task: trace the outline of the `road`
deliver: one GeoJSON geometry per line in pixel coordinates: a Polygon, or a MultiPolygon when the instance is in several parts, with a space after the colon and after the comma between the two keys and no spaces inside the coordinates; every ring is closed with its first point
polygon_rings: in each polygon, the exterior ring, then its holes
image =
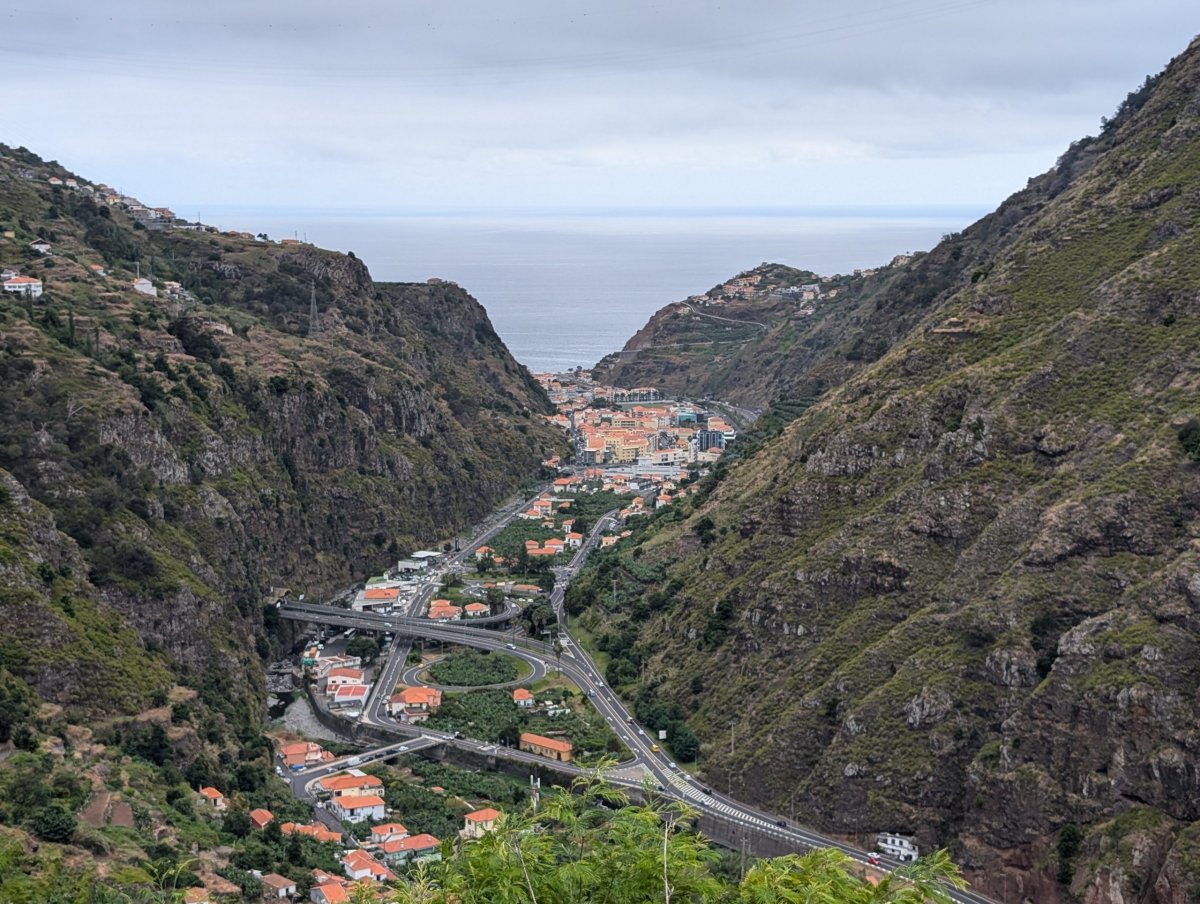
{"type": "MultiPolygon", "coordinates": [[[[362,720],[371,724],[387,726],[395,723],[384,711],[388,699],[399,682],[411,648],[413,634],[396,634],[378,674],[370,696],[362,712],[362,720]]],[[[498,533],[520,512],[529,508],[534,500],[547,489],[543,486],[534,496],[527,498],[518,496],[477,526],[474,536],[463,548],[449,555],[444,566],[445,573],[455,573],[461,570],[467,556],[498,533]]],[[[411,619],[424,611],[440,584],[431,577],[427,585],[418,592],[402,614],[411,619]]],[[[506,616],[490,616],[479,620],[485,622],[504,620],[506,616]]]]}
{"type": "MultiPolygon", "coordinates": [[[[287,603],[279,611],[283,618],[396,633],[398,642],[401,635],[430,638],[488,650],[501,650],[542,659],[546,668],[556,667],[586,694],[631,754],[617,769],[612,783],[636,789],[648,779],[670,797],[682,800],[698,810],[733,823],[744,830],[785,842],[797,850],[832,847],[865,866],[868,862],[868,853],[708,788],[677,767],[663,749],[655,750],[656,741],[639,725],[618,695],[604,683],[590,657],[564,629],[560,631],[561,656],[552,644],[522,636],[515,637],[460,623],[438,623],[423,619],[354,612],[317,604],[287,603]]],[[[444,744],[515,760],[546,764],[541,757],[488,743],[398,724],[377,710],[364,714],[375,727],[407,735],[408,739],[358,756],[376,759],[412,752],[414,742],[426,746],[444,744]]],[[[550,598],[557,612],[562,612],[565,585],[597,543],[614,512],[599,518],[589,537],[562,572],[565,579],[558,582],[550,598]]],[[[948,890],[952,899],[960,904],[993,904],[992,900],[969,891],[948,890]]],[[[888,871],[904,864],[881,856],[881,868],[888,871]]],[[[569,773],[587,771],[555,763],[555,768],[569,773]]],[[[335,764],[318,768],[325,774],[347,765],[345,760],[340,767],[335,764]]],[[[474,542],[473,547],[487,541],[484,537],[474,542]]],[[[460,564],[466,551],[457,554],[460,564]]]]}

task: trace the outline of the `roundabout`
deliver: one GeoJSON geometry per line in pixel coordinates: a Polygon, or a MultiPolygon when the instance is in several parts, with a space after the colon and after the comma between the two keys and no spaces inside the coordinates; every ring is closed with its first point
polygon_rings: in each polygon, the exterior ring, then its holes
{"type": "Polygon", "coordinates": [[[518,649],[511,649],[498,654],[520,662],[524,672],[513,679],[496,682],[473,684],[444,684],[436,682],[429,673],[436,666],[447,661],[452,654],[441,656],[414,666],[406,667],[400,676],[400,683],[409,686],[427,686],[444,692],[457,693],[480,690],[509,688],[540,681],[547,675],[548,671],[545,661],[541,658],[518,649]]]}

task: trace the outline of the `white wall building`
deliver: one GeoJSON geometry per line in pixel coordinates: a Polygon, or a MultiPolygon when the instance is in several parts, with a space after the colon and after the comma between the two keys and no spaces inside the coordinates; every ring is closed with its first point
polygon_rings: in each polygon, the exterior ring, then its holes
{"type": "Polygon", "coordinates": [[[876,835],[876,845],[879,850],[886,855],[905,862],[911,862],[917,860],[919,856],[919,850],[913,837],[891,833],[881,832],[876,835]]]}
{"type": "Polygon", "coordinates": [[[3,281],[4,291],[25,295],[32,298],[40,297],[43,291],[43,282],[35,278],[17,275],[3,281]]]}

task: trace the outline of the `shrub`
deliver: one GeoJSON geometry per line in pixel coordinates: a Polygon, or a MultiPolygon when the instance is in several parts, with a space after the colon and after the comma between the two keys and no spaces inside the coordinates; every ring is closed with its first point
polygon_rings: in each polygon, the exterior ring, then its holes
{"type": "Polygon", "coordinates": [[[31,821],[30,827],[37,836],[47,841],[58,843],[67,843],[72,837],[76,828],[76,820],[73,814],[60,804],[51,804],[36,811],[31,821]]]}

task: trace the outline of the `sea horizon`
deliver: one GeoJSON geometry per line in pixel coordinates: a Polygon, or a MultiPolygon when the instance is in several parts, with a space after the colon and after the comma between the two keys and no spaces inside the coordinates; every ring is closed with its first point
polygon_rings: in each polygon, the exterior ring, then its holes
{"type": "MultiPolygon", "coordinates": [[[[558,371],[593,365],[608,353],[619,350],[660,307],[706,290],[763,262],[781,263],[827,276],[888,263],[896,254],[928,250],[946,233],[961,230],[986,212],[983,205],[913,207],[641,208],[519,208],[478,211],[393,211],[382,209],[212,205],[198,209],[203,222],[222,228],[266,234],[273,239],[298,238],[330,250],[356,253],[378,282],[421,282],[434,276],[456,282],[483,305],[497,331],[516,359],[534,371],[558,371]]],[[[175,210],[190,218],[187,206],[175,210]]]]}

